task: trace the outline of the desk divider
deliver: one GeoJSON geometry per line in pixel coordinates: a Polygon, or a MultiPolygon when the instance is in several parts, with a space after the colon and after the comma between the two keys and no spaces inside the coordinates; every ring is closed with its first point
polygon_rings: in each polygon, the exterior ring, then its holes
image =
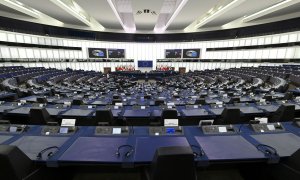
{"type": "MultiPolygon", "coordinates": [[[[187,130],[186,129],[185,127],[184,130],[184,134],[189,144],[192,145],[198,146],[202,149],[201,145],[199,144],[195,138],[195,134],[194,136],[191,131],[187,130]]],[[[197,166],[199,166],[204,167],[209,166],[209,160],[204,151],[204,155],[203,155],[199,157],[199,156],[195,159],[197,162],[197,166]]],[[[197,152],[198,154],[200,153],[198,152],[197,152]]]]}
{"type": "Polygon", "coordinates": [[[29,128],[29,132],[17,133],[14,134],[13,137],[3,143],[4,144],[8,145],[14,142],[25,135],[29,135],[31,131],[34,131],[40,127],[38,126],[32,126],[30,130],[29,128]]]}
{"type": "Polygon", "coordinates": [[[130,127],[129,128],[129,134],[126,144],[130,145],[132,146],[134,150],[130,157],[128,157],[122,156],[122,167],[125,168],[134,168],[134,159],[136,151],[136,135],[135,137],[133,133],[134,133],[133,126],[132,126],[130,127]]]}
{"type": "MultiPolygon", "coordinates": [[[[239,134],[244,138],[250,143],[256,147],[260,144],[261,144],[260,142],[255,139],[256,138],[251,137],[251,134],[243,133],[245,134],[241,133],[243,134],[239,134]]],[[[268,154],[264,153],[265,157],[269,159],[268,160],[267,162],[270,164],[278,163],[280,160],[280,156],[278,155],[268,154]]]]}
{"type": "Polygon", "coordinates": [[[59,146],[59,151],[58,151],[46,161],[47,167],[58,167],[59,165],[58,160],[65,152],[76,140],[86,129],[87,127],[82,126],[80,127],[79,127],[77,132],[75,134],[71,135],[69,139],[60,147],[59,146]]]}

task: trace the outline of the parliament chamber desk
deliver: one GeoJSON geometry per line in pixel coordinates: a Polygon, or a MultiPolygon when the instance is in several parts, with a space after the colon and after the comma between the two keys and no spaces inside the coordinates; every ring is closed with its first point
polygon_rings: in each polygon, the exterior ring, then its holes
{"type": "Polygon", "coordinates": [[[175,106],[177,105],[169,106],[165,105],[161,106],[125,105],[121,106],[111,105],[102,106],[92,105],[76,105],[54,104],[27,103],[13,102],[3,102],[0,106],[0,115],[2,115],[3,119],[7,119],[11,120],[11,123],[23,124],[27,124],[30,112],[30,109],[38,107],[38,109],[42,107],[46,109],[51,117],[57,120],[60,120],[64,118],[70,118],[77,119],[78,126],[89,125],[94,125],[89,123],[88,119],[94,119],[97,110],[110,109],[112,112],[114,118],[120,122],[124,121],[125,125],[129,121],[128,125],[134,125],[147,126],[153,120],[161,118],[164,109],[176,109],[180,125],[198,125],[199,120],[210,119],[215,119],[222,115],[223,110],[226,108],[238,108],[242,117],[248,120],[255,117],[260,117],[267,116],[275,112],[281,104],[290,104],[295,105],[295,113],[299,115],[300,109],[299,101],[276,101],[272,102],[245,103],[223,104],[199,105],[183,105],[175,106]]]}
{"type": "Polygon", "coordinates": [[[5,128],[3,124],[0,127],[0,144],[16,145],[31,159],[39,163],[45,164],[50,167],[56,167],[72,165],[116,165],[134,167],[151,163],[156,149],[160,147],[179,146],[190,146],[194,152],[201,154],[194,159],[199,166],[209,166],[215,163],[241,163],[248,162],[277,163],[282,159],[289,157],[300,148],[300,128],[289,121],[282,123],[276,123],[249,125],[245,124],[229,125],[198,126],[172,127],[122,126],[117,127],[107,126],[79,126],[76,129],[56,126],[33,126],[9,125],[5,128]],[[270,154],[265,152],[265,150],[260,151],[257,146],[263,144],[273,147],[277,152],[277,154],[270,154]],[[41,159],[37,159],[37,156],[42,150],[52,146],[57,146],[59,149],[50,149],[43,155],[41,159]],[[123,145],[130,145],[133,149],[126,147],[120,149],[120,156],[116,156],[116,150],[123,145]],[[124,154],[130,151],[130,155],[126,158],[124,154]],[[47,156],[51,151],[54,156],[47,156]]]}

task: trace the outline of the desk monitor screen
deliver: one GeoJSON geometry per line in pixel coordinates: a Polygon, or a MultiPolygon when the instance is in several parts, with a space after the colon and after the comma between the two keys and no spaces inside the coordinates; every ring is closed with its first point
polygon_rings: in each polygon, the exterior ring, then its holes
{"type": "Polygon", "coordinates": [[[223,126],[219,127],[218,128],[220,133],[224,133],[227,132],[227,128],[225,127],[221,127],[223,126]]]}
{"type": "Polygon", "coordinates": [[[60,127],[59,133],[62,134],[67,134],[68,132],[68,127],[60,127]]]}
{"type": "Polygon", "coordinates": [[[71,106],[71,102],[67,101],[66,102],[65,100],[64,105],[71,106]]]}
{"type": "Polygon", "coordinates": [[[168,127],[171,126],[178,126],[178,119],[164,119],[164,126],[168,127]]]}
{"type": "Polygon", "coordinates": [[[166,134],[175,134],[175,128],[166,128],[166,134]]]}
{"type": "Polygon", "coordinates": [[[20,103],[25,104],[26,102],[26,100],[20,100],[20,103]]]}
{"type": "Polygon", "coordinates": [[[123,103],[115,103],[116,106],[123,106],[123,103]]]}
{"type": "Polygon", "coordinates": [[[113,128],[113,130],[112,134],[121,134],[121,128],[113,128]]]}
{"type": "Polygon", "coordinates": [[[75,126],[76,120],[77,119],[62,119],[61,126],[65,126],[70,127],[75,126]]]}
{"type": "Polygon", "coordinates": [[[255,117],[255,120],[259,121],[261,123],[268,123],[268,118],[266,117],[255,117]]]}
{"type": "Polygon", "coordinates": [[[209,125],[213,125],[214,120],[213,119],[211,120],[200,120],[199,123],[199,127],[209,125]]]}
{"type": "Polygon", "coordinates": [[[10,126],[9,131],[10,132],[14,132],[12,133],[17,132],[17,127],[13,126],[10,126]]]}
{"type": "Polygon", "coordinates": [[[221,101],[216,101],[216,105],[222,105],[224,103],[221,101]]]}
{"type": "Polygon", "coordinates": [[[171,102],[167,103],[167,106],[175,106],[175,103],[174,102],[171,102]]]}

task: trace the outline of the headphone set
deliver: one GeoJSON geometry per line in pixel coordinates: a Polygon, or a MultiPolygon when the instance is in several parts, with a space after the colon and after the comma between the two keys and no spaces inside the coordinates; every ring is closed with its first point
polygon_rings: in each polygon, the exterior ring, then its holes
{"type": "Polygon", "coordinates": [[[278,155],[277,150],[274,148],[270,146],[263,144],[259,144],[256,146],[257,150],[258,150],[262,152],[267,155],[278,155]]]}
{"type": "Polygon", "coordinates": [[[121,154],[120,151],[122,148],[126,148],[130,149],[126,151],[124,155],[127,159],[128,158],[134,153],[134,147],[130,145],[126,144],[127,145],[122,145],[118,147],[116,153],[115,153],[117,157],[120,157],[121,154]]]}
{"type": "Polygon", "coordinates": [[[193,149],[197,149],[198,152],[193,151],[194,158],[199,158],[205,155],[204,150],[200,147],[196,145],[190,145],[192,149],[195,148],[193,149]]]}
{"type": "MultiPolygon", "coordinates": [[[[42,155],[46,152],[51,149],[58,149],[56,150],[60,149],[56,146],[50,146],[52,147],[48,147],[40,151],[36,157],[38,160],[41,159],[42,159],[42,155]]],[[[53,154],[54,156],[54,151],[53,153],[52,151],[48,153],[47,156],[48,160],[53,154]]]]}

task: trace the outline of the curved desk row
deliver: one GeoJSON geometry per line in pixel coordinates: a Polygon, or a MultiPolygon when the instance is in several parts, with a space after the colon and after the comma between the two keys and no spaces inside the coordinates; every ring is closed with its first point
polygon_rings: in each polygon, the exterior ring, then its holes
{"type": "Polygon", "coordinates": [[[46,126],[29,126],[25,131],[13,132],[11,127],[6,131],[0,132],[0,144],[16,145],[29,157],[33,160],[41,163],[45,163],[49,166],[82,165],[99,164],[109,164],[137,166],[151,163],[156,149],[160,147],[179,146],[191,146],[192,150],[198,153],[201,148],[201,153],[195,159],[199,166],[208,166],[215,163],[258,162],[269,162],[276,163],[282,158],[289,157],[300,148],[300,128],[290,122],[282,123],[250,125],[205,126],[199,127],[194,126],[182,127],[125,127],[89,126],[73,128],[67,128],[68,130],[61,130],[66,127],[46,126]],[[259,144],[268,145],[276,150],[278,154],[269,154],[257,147],[259,144]],[[37,155],[44,149],[57,145],[58,149],[50,149],[44,152],[41,158],[37,160],[37,155]],[[123,154],[130,151],[130,155],[128,157],[123,154]],[[118,148],[120,152],[119,156],[115,154],[118,148]],[[121,148],[119,148],[123,145],[128,145],[121,148]],[[49,155],[49,151],[54,154],[49,155]]]}

